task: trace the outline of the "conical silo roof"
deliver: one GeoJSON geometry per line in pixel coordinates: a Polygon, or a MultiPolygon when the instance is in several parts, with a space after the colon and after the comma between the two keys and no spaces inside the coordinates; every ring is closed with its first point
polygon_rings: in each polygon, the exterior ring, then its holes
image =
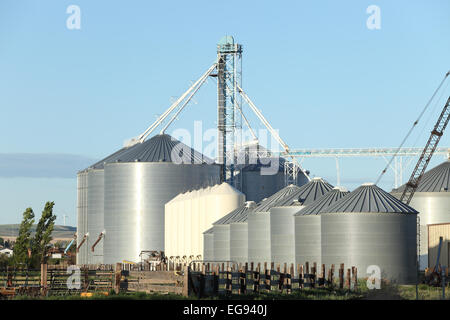
{"type": "Polygon", "coordinates": [[[350,193],[350,192],[345,189],[341,187],[334,187],[332,190],[312,203],[302,210],[295,214],[296,216],[303,215],[315,215],[319,214],[328,208],[328,207],[336,202],[350,193]]]}
{"type": "Polygon", "coordinates": [[[216,194],[234,194],[236,193],[244,195],[243,194],[243,193],[229,184],[229,183],[224,182],[222,183],[217,185],[212,189],[215,195],[216,194]]]}
{"type": "Polygon", "coordinates": [[[314,177],[311,181],[304,185],[300,187],[297,191],[281,200],[275,205],[278,206],[304,205],[308,205],[312,203],[326,194],[333,189],[333,186],[323,179],[319,177],[314,177]]]}
{"type": "MultiPolygon", "coordinates": [[[[416,192],[449,192],[450,186],[450,160],[448,160],[431,169],[424,174],[421,179],[416,192]]],[[[396,189],[392,190],[392,193],[399,193],[404,191],[406,185],[402,185],[402,186],[396,189]]]]}
{"type": "Polygon", "coordinates": [[[213,234],[213,227],[212,227],[207,230],[202,233],[204,234],[213,234]]]}
{"type": "Polygon", "coordinates": [[[95,163],[89,167],[85,169],[103,169],[105,163],[109,163],[114,162],[126,152],[130,150],[135,147],[137,146],[135,145],[131,146],[122,148],[110,155],[95,163]]]}
{"type": "Polygon", "coordinates": [[[159,162],[192,163],[196,164],[207,163],[212,164],[214,161],[206,156],[167,134],[159,134],[141,143],[138,143],[129,147],[125,147],[119,150],[89,167],[89,168],[102,169],[105,163],[122,162],[159,162]],[[172,157],[177,154],[177,159],[172,157]],[[182,155],[187,152],[186,156],[182,155]]]}
{"type": "Polygon", "coordinates": [[[362,185],[348,195],[342,198],[322,212],[325,213],[359,213],[357,212],[366,213],[389,213],[418,214],[416,210],[400,201],[392,195],[371,183],[367,183],[362,185]]]}
{"type": "Polygon", "coordinates": [[[292,184],[280,190],[271,196],[265,199],[258,203],[256,207],[251,211],[255,212],[268,212],[272,207],[277,206],[278,203],[283,199],[293,194],[301,188],[292,184]]]}
{"type": "Polygon", "coordinates": [[[257,205],[254,201],[247,201],[244,205],[234,210],[220,219],[213,223],[213,225],[226,225],[235,222],[243,222],[242,220],[246,221],[248,211],[252,209],[257,205]]]}

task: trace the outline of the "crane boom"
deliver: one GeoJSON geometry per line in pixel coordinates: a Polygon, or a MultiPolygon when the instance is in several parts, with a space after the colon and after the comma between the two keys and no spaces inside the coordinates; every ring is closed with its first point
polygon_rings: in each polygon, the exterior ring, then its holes
{"type": "Polygon", "coordinates": [[[410,205],[409,204],[417,188],[431,158],[436,149],[439,142],[449,121],[450,117],[450,97],[449,97],[442,111],[438,120],[433,129],[426,145],[416,165],[407,184],[406,185],[400,200],[406,204],[410,205]]]}

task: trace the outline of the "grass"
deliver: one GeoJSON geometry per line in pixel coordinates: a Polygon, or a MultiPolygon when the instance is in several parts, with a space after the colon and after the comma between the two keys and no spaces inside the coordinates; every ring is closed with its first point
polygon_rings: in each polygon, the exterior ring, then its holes
{"type": "MultiPolygon", "coordinates": [[[[240,295],[220,296],[204,298],[200,300],[301,300],[416,300],[416,289],[415,285],[400,285],[383,282],[380,289],[376,290],[369,290],[366,285],[365,280],[359,279],[357,290],[349,291],[345,289],[331,288],[314,288],[299,290],[294,290],[293,294],[279,293],[267,293],[240,295]]],[[[123,293],[115,294],[114,291],[110,291],[108,296],[94,293],[92,297],[81,297],[80,294],[42,297],[16,296],[13,300],[189,300],[199,300],[195,295],[191,295],[189,298],[174,294],[165,294],[138,292],[123,293]]],[[[419,300],[440,300],[442,297],[442,288],[429,286],[421,283],[418,287],[419,296],[419,300]]],[[[450,286],[446,287],[446,299],[450,299],[450,286]]]]}

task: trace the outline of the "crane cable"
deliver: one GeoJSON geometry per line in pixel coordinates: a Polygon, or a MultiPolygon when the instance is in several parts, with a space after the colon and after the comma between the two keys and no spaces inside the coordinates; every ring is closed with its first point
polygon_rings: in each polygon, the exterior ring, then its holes
{"type": "Polygon", "coordinates": [[[450,74],[450,71],[445,74],[445,75],[443,79],[429,100],[420,114],[417,120],[415,121],[405,137],[386,166],[381,173],[377,180],[375,184],[377,185],[390,166],[393,160],[397,155],[400,150],[403,146],[406,141],[409,137],[416,126],[417,125],[424,114],[433,100],[437,93],[441,88],[447,78],[450,74]]]}

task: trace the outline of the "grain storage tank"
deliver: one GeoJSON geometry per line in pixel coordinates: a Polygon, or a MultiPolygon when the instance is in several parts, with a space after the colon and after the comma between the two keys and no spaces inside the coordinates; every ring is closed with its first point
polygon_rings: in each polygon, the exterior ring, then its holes
{"type": "MultiPolygon", "coordinates": [[[[245,147],[245,165],[238,174],[238,179],[241,179],[242,191],[245,194],[248,201],[252,201],[259,202],[263,199],[269,197],[286,186],[285,166],[286,160],[283,158],[273,156],[270,151],[259,145],[249,145],[245,147]]],[[[292,183],[299,186],[306,184],[308,182],[308,178],[303,171],[298,170],[296,181],[292,183]]]]}
{"type": "Polygon", "coordinates": [[[366,276],[368,267],[374,265],[379,267],[382,279],[387,279],[402,284],[414,283],[417,275],[416,254],[417,227],[416,222],[418,211],[406,205],[396,198],[373,184],[364,184],[329,207],[321,215],[321,222],[322,262],[329,267],[331,264],[337,265],[344,263],[346,268],[357,267],[359,276],[366,276]]]}
{"type": "Polygon", "coordinates": [[[164,205],[177,194],[218,182],[220,175],[220,168],[202,155],[179,141],[166,134],[159,134],[146,141],[137,144],[116,158],[114,162],[108,162],[104,164],[104,186],[105,190],[104,225],[106,232],[104,244],[104,263],[113,263],[124,260],[140,261],[139,253],[144,250],[164,250],[164,205]]]}
{"type": "MultiPolygon", "coordinates": [[[[448,160],[428,171],[424,174],[416,191],[409,205],[419,211],[420,227],[420,269],[423,270],[428,267],[433,267],[428,265],[428,234],[427,225],[445,223],[450,223],[450,160],[448,160]]],[[[404,185],[399,188],[395,189],[391,192],[395,197],[400,198],[405,187],[404,185]]]]}
{"type": "Polygon", "coordinates": [[[247,211],[255,207],[255,201],[247,201],[244,205],[232,211],[220,219],[213,223],[213,245],[214,261],[231,261],[231,242],[230,225],[233,221],[238,220],[244,215],[246,215],[247,211]]]}
{"type": "Polygon", "coordinates": [[[321,263],[321,220],[320,213],[324,211],[328,207],[343,197],[350,193],[343,187],[335,187],[329,192],[298,212],[294,215],[295,235],[295,263],[297,264],[304,265],[307,261],[311,264],[316,262],[319,267],[321,263]]]}
{"type": "Polygon", "coordinates": [[[260,263],[262,264],[266,262],[270,263],[271,259],[270,244],[271,246],[270,237],[270,216],[269,211],[272,207],[277,205],[281,200],[293,194],[301,188],[295,185],[289,185],[274,194],[268,198],[263,200],[253,209],[248,212],[247,222],[248,224],[248,263],[252,262],[256,264],[260,263]]]}
{"type": "Polygon", "coordinates": [[[175,198],[166,204],[166,217],[170,212],[170,208],[175,206],[177,213],[176,218],[170,220],[171,224],[165,223],[165,228],[169,235],[165,239],[171,242],[166,245],[166,254],[169,256],[203,256],[203,233],[208,229],[212,227],[212,223],[242,205],[245,200],[245,195],[225,182],[205,190],[193,190],[185,194],[175,198]]]}
{"type": "Polygon", "coordinates": [[[82,264],[103,263],[103,240],[99,242],[95,248],[94,254],[91,250],[92,244],[96,241],[99,235],[104,229],[104,165],[109,162],[113,162],[120,158],[124,153],[129,152],[138,146],[136,145],[124,147],[87,168],[77,173],[78,190],[77,205],[77,242],[80,243],[84,236],[89,234],[77,255],[77,264],[82,264]]]}
{"type": "Polygon", "coordinates": [[[291,195],[280,201],[270,209],[270,231],[271,253],[271,262],[281,265],[285,263],[289,265],[295,263],[295,228],[294,215],[318,199],[320,199],[330,191],[334,187],[323,179],[317,177],[301,187],[291,195]]]}
{"type": "Polygon", "coordinates": [[[211,228],[203,232],[203,260],[206,261],[213,261],[214,259],[213,240],[213,228],[211,228]]]}
{"type": "Polygon", "coordinates": [[[230,222],[230,260],[239,263],[246,263],[248,260],[248,225],[247,220],[248,216],[248,212],[252,210],[256,207],[256,203],[253,201],[247,201],[246,204],[247,210],[242,211],[241,214],[235,216],[230,222]]]}
{"type": "MultiPolygon", "coordinates": [[[[286,186],[286,178],[284,168],[285,160],[282,158],[265,158],[263,159],[258,159],[257,164],[250,164],[244,167],[241,172],[242,184],[242,191],[246,196],[247,200],[252,201],[259,202],[263,199],[269,197],[286,186]],[[265,165],[271,161],[273,161],[280,164],[278,170],[275,174],[264,174],[264,168],[270,167],[270,165],[265,165]]],[[[308,179],[304,173],[299,170],[297,176],[297,180],[294,184],[298,186],[301,186],[308,182],[308,179]]]]}

